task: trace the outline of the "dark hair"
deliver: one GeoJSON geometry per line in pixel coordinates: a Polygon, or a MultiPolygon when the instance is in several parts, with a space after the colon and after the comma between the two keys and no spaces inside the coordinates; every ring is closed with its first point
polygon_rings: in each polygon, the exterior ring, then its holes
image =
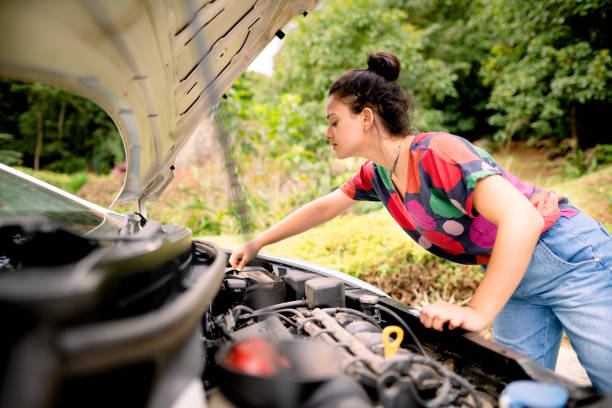
{"type": "Polygon", "coordinates": [[[368,69],[355,69],[347,71],[334,81],[329,90],[329,95],[335,95],[347,103],[354,114],[360,113],[366,106],[376,112],[381,119],[385,128],[392,134],[405,136],[411,133],[411,128],[409,116],[414,107],[414,103],[410,95],[403,91],[397,81],[400,71],[400,62],[393,53],[381,51],[369,55],[367,61],[368,69]]]}

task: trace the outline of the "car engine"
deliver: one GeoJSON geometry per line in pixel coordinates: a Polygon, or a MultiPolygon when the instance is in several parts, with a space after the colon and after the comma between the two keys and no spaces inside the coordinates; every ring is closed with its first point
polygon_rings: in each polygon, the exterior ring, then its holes
{"type": "Polygon", "coordinates": [[[418,311],[392,299],[373,286],[351,276],[303,261],[260,255],[240,272],[227,265],[227,252],[212,243],[193,239],[187,229],[149,222],[135,234],[89,237],[73,234],[45,219],[37,217],[4,222],[0,227],[3,245],[0,255],[0,311],[7,330],[0,340],[0,406],[39,407],[83,406],[144,406],[152,408],[213,407],[496,407],[506,386],[520,379],[563,387],[568,396],[567,407],[602,407],[610,401],[590,387],[583,387],[542,368],[534,361],[472,333],[456,330],[439,332],[423,327],[419,320],[418,311]],[[68,242],[74,251],[61,251],[68,242]],[[185,394],[194,398],[186,403],[185,394]]]}
{"type": "MultiPolygon", "coordinates": [[[[223,301],[213,306],[213,312],[209,314],[205,332],[207,349],[212,350],[225,340],[240,342],[259,335],[270,340],[273,344],[284,340],[301,339],[328,344],[341,358],[341,369],[330,378],[320,381],[343,381],[339,394],[344,400],[349,396],[360,402],[359,406],[371,406],[367,401],[387,407],[402,406],[455,407],[468,406],[491,406],[495,403],[491,395],[479,391],[465,378],[452,372],[448,367],[430,357],[418,340],[414,338],[417,347],[403,348],[391,359],[385,359],[380,312],[385,310],[386,306],[376,305],[377,297],[364,293],[359,297],[360,309],[347,308],[344,301],[344,283],[333,278],[321,277],[299,272],[289,273],[281,279],[256,266],[240,272],[228,270],[220,297],[223,301]],[[281,300],[286,293],[305,298],[257,308],[264,299],[281,300]]],[[[314,399],[329,402],[337,398],[331,387],[325,396],[314,395],[314,399]]],[[[238,401],[260,405],[247,399],[238,401]]],[[[204,377],[206,382],[211,383],[213,378],[204,377]]],[[[308,400],[299,402],[309,405],[310,395],[308,400]]]]}
{"type": "MultiPolygon", "coordinates": [[[[387,297],[375,294],[335,278],[261,260],[239,272],[227,266],[221,289],[203,320],[203,338],[207,357],[203,380],[211,406],[222,406],[229,401],[237,406],[364,407],[497,407],[499,396],[507,384],[521,378],[538,377],[547,382],[564,381],[553,373],[539,368],[534,362],[484,339],[461,331],[446,331],[438,335],[420,325],[417,312],[387,297]],[[388,325],[404,333],[403,339],[387,337],[382,333],[388,325]],[[403,343],[396,353],[385,357],[390,340],[403,343]],[[278,364],[284,359],[290,360],[288,364],[278,364]],[[277,350],[268,354],[265,349],[277,350]],[[278,350],[289,350],[285,355],[278,350]],[[293,390],[289,394],[280,390],[293,390]]],[[[587,400],[587,392],[566,380],[565,385],[571,388],[575,406],[580,406],[579,400],[587,400]]]]}

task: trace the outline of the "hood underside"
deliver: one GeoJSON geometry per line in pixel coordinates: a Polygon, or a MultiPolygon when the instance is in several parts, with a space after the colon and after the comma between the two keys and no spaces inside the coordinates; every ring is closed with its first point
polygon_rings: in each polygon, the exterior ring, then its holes
{"type": "Polygon", "coordinates": [[[174,160],[181,148],[201,123],[209,117],[215,104],[223,94],[273,38],[277,32],[293,18],[315,7],[319,0],[134,0],[116,1],[94,0],[2,0],[0,6],[0,79],[51,84],[91,99],[107,112],[118,127],[126,152],[127,170],[125,182],[115,202],[139,202],[140,206],[157,199],[171,180],[174,160]]]}

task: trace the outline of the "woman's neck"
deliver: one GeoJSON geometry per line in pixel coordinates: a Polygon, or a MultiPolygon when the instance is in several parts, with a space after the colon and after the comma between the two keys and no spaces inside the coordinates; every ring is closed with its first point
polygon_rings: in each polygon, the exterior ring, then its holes
{"type": "Polygon", "coordinates": [[[370,148],[365,152],[364,157],[385,168],[393,175],[397,176],[404,173],[402,170],[406,167],[406,149],[411,143],[414,137],[413,136],[399,137],[391,137],[381,135],[380,139],[371,144],[370,148]]]}

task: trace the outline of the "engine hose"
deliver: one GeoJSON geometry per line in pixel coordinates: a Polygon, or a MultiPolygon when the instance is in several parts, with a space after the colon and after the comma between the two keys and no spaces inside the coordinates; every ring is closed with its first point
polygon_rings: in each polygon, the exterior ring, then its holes
{"type": "Polygon", "coordinates": [[[286,308],[284,309],[279,309],[275,311],[278,313],[291,313],[299,317],[300,318],[305,318],[303,314],[298,310],[294,308],[286,308]]]}
{"type": "Polygon", "coordinates": [[[282,320],[288,324],[294,327],[298,326],[297,325],[296,323],[287,317],[275,311],[257,311],[252,313],[244,315],[239,316],[240,319],[249,319],[251,318],[264,316],[271,315],[275,316],[282,320]]]}
{"type": "Polygon", "coordinates": [[[272,311],[280,309],[288,308],[292,308],[305,306],[307,305],[306,300],[295,300],[297,301],[292,301],[281,303],[280,303],[255,310],[255,312],[272,311]]]}
{"type": "Polygon", "coordinates": [[[414,333],[410,328],[403,320],[399,315],[389,308],[382,305],[376,304],[375,308],[384,312],[392,316],[401,325],[404,330],[408,332],[417,347],[423,356],[429,358],[428,354],[425,351],[423,347],[418,339],[414,333]]]}
{"type": "Polygon", "coordinates": [[[412,362],[417,362],[415,363],[426,365],[436,370],[441,375],[445,378],[455,382],[468,391],[473,397],[477,407],[482,407],[482,403],[478,394],[475,388],[466,380],[460,376],[455,373],[451,371],[443,365],[432,359],[418,356],[413,356],[409,358],[411,358],[412,362]]]}
{"type": "Polygon", "coordinates": [[[348,370],[353,366],[359,363],[361,363],[369,367],[370,363],[371,362],[367,359],[359,357],[356,357],[351,359],[343,366],[343,372],[348,374],[348,370]]]}
{"type": "Polygon", "coordinates": [[[440,389],[438,390],[434,399],[427,401],[422,400],[418,395],[413,395],[421,405],[430,408],[437,408],[447,406],[449,402],[447,400],[451,387],[451,380],[445,367],[433,360],[432,359],[414,355],[415,356],[397,356],[388,361],[381,369],[382,372],[396,372],[401,374],[402,370],[401,368],[395,367],[398,363],[407,362],[409,366],[415,363],[425,365],[435,370],[443,379],[443,383],[440,389]]]}
{"type": "Polygon", "coordinates": [[[380,324],[375,319],[368,315],[360,311],[354,309],[337,307],[339,308],[326,308],[321,310],[329,314],[333,314],[341,312],[352,314],[362,318],[367,321],[374,325],[376,328],[381,329],[380,324]]]}
{"type": "Polygon", "coordinates": [[[319,318],[315,317],[311,317],[302,321],[297,328],[297,333],[300,333],[304,331],[304,328],[307,323],[316,321],[322,324],[324,323],[319,318]]]}
{"type": "Polygon", "coordinates": [[[232,314],[236,320],[240,315],[242,311],[243,311],[247,313],[253,313],[254,311],[253,309],[243,305],[236,305],[238,306],[234,306],[231,310],[232,314]]]}
{"type": "Polygon", "coordinates": [[[453,372],[447,369],[427,355],[424,349],[414,333],[404,321],[394,311],[387,307],[380,305],[375,305],[376,308],[390,315],[397,320],[402,327],[408,332],[424,357],[413,357],[413,361],[418,359],[419,363],[430,366],[435,369],[446,378],[451,378],[465,388],[474,398],[477,407],[481,407],[482,403],[476,390],[469,382],[453,372]]]}

